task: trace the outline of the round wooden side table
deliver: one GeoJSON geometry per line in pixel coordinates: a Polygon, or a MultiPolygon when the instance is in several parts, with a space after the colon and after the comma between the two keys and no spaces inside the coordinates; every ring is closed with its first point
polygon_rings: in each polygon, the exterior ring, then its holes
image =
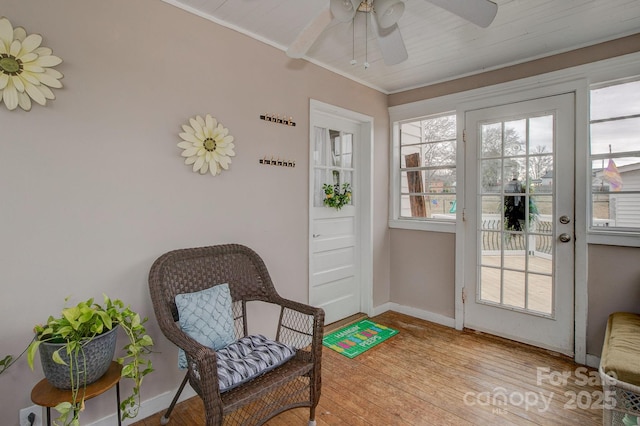
{"type": "MultiPolygon", "coordinates": [[[[51,426],[51,407],[54,407],[63,402],[72,402],[73,399],[71,390],[63,390],[56,388],[49,383],[46,379],[43,379],[35,385],[31,393],[31,398],[32,402],[38,405],[46,407],[47,417],[47,425],[51,426]]],[[[112,361],[108,371],[99,379],[95,382],[90,384],[86,387],[85,400],[93,398],[100,395],[115,386],[116,390],[117,411],[118,425],[121,426],[120,411],[120,395],[119,384],[122,367],[119,363],[112,361]]]]}

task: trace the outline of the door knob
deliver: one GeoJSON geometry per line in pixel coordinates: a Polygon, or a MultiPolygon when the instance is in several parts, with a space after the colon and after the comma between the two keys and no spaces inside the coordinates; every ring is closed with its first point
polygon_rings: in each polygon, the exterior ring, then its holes
{"type": "Polygon", "coordinates": [[[572,238],[571,239],[571,235],[567,233],[563,233],[559,235],[559,240],[564,243],[570,242],[572,238]]]}

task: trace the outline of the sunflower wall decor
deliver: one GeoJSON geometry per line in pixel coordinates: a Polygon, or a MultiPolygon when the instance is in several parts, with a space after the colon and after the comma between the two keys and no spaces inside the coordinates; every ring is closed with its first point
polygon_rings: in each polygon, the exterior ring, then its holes
{"type": "Polygon", "coordinates": [[[64,76],[52,67],[61,63],[62,59],[52,54],[52,50],[41,46],[42,36],[35,34],[27,35],[25,30],[21,27],[14,28],[8,19],[0,16],[0,101],[10,110],[14,110],[18,106],[27,111],[31,110],[32,100],[41,105],[46,105],[46,101],[56,99],[51,88],[61,88],[62,84],[59,80],[64,76]]]}
{"type": "Polygon", "coordinates": [[[193,165],[193,171],[202,174],[206,174],[208,170],[213,176],[220,174],[223,170],[227,170],[231,161],[231,157],[235,156],[233,139],[235,138],[227,133],[230,131],[209,114],[203,119],[200,115],[189,119],[189,125],[186,124],[182,125],[183,132],[178,135],[183,139],[177,146],[183,149],[182,156],[186,157],[185,164],[189,165],[193,165]]]}

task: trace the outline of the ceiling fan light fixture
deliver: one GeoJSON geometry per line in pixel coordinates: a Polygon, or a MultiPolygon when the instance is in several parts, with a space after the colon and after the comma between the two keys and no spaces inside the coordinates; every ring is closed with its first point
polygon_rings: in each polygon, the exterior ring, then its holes
{"type": "Polygon", "coordinates": [[[404,12],[405,6],[404,2],[401,0],[375,0],[374,7],[376,14],[376,18],[380,27],[383,28],[388,28],[396,24],[404,12]]]}
{"type": "Polygon", "coordinates": [[[347,22],[352,20],[355,14],[360,2],[357,0],[330,0],[330,9],[332,14],[338,21],[343,22],[347,22]]]}

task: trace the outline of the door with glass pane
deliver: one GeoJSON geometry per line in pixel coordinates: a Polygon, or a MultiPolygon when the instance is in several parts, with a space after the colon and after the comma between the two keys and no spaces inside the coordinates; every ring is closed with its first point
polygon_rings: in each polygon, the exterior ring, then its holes
{"type": "Polygon", "coordinates": [[[311,136],[311,147],[313,176],[312,189],[310,260],[310,304],[325,309],[325,323],[331,323],[361,311],[361,295],[357,214],[359,194],[358,182],[356,176],[355,159],[359,137],[359,125],[350,121],[328,116],[320,116],[314,121],[311,136]]]}
{"type": "Polygon", "coordinates": [[[464,322],[466,327],[483,331],[568,354],[573,354],[574,342],[574,243],[574,98],[572,93],[468,112],[465,118],[467,176],[465,202],[466,249],[464,322]]]}

